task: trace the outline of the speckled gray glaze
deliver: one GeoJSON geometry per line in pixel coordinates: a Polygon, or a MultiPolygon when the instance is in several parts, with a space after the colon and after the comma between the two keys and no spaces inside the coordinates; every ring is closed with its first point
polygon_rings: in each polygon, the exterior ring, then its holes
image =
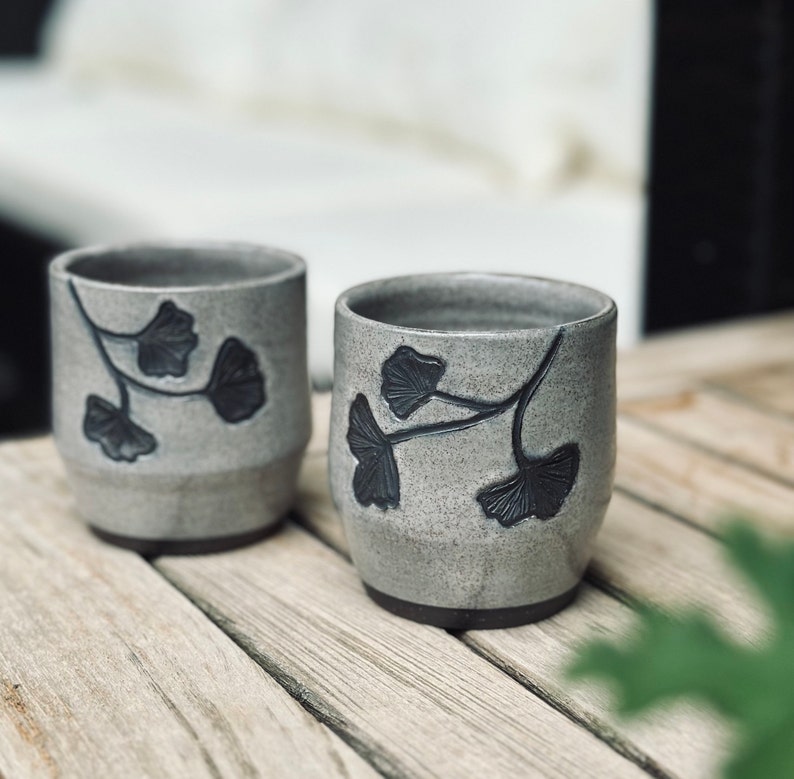
{"type": "Polygon", "coordinates": [[[280,520],[292,502],[299,465],[311,428],[305,328],[305,265],[299,257],[278,250],[247,244],[198,243],[194,244],[136,244],[83,249],[59,255],[50,265],[53,378],[53,421],[56,444],[65,463],[79,512],[102,537],[149,553],[226,549],[263,534],[280,520]]]}
{"type": "Polygon", "coordinates": [[[438,274],[387,279],[356,287],[340,296],[336,305],[335,368],[330,447],[330,480],[334,500],[342,516],[355,565],[370,594],[383,606],[418,620],[455,628],[507,626],[546,617],[571,600],[591,555],[592,545],[610,500],[615,458],[615,345],[617,310],[613,301],[596,290],[553,280],[484,274],[438,274]],[[476,416],[491,404],[508,402],[536,375],[545,358],[547,371],[531,390],[516,445],[526,458],[563,457],[573,482],[557,494],[554,516],[498,519],[477,496],[515,475],[518,461],[512,445],[517,403],[469,427],[411,437],[410,429],[434,429],[476,416]],[[431,394],[408,412],[389,398],[384,381],[398,358],[419,360],[403,347],[411,348],[440,377],[431,394]],[[364,437],[375,440],[374,470],[383,467],[382,435],[395,465],[385,490],[392,497],[372,499],[370,481],[355,469],[369,456],[370,442],[354,437],[363,406],[368,406],[375,432],[364,430],[364,437]],[[451,396],[481,403],[467,408],[444,399],[451,396]]]}

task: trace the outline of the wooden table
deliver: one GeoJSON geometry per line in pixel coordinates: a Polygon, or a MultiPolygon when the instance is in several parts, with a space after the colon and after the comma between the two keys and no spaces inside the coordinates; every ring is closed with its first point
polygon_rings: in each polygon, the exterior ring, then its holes
{"type": "Polygon", "coordinates": [[[59,460],[49,437],[0,445],[0,694],[0,774],[4,777],[196,777],[311,776],[575,777],[710,776],[725,750],[730,732],[702,709],[677,704],[629,726],[612,718],[604,688],[563,682],[561,671],[579,642],[598,635],[622,636],[631,629],[636,602],[703,604],[736,635],[755,642],[765,628],[750,591],[725,568],[715,534],[724,511],[750,512],[769,533],[794,534],[794,313],[658,338],[623,356],[619,368],[619,451],[615,494],[585,583],[574,606],[546,621],[521,628],[456,634],[398,619],[368,601],[346,556],[346,544],[326,488],[327,395],[315,400],[315,433],[304,467],[296,517],[282,533],[253,547],[211,556],[148,560],[97,541],[76,518],[59,460]]]}

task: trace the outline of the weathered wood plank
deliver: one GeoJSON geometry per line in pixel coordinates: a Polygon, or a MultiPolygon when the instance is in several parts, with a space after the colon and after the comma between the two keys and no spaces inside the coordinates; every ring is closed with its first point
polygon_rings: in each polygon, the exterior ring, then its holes
{"type": "Polygon", "coordinates": [[[375,771],[335,734],[311,716],[237,646],[139,556],[99,543],[70,512],[71,500],[50,439],[0,446],[0,546],[3,550],[0,583],[0,775],[16,779],[28,777],[138,777],[375,776],[375,771]]]}
{"type": "Polygon", "coordinates": [[[696,386],[705,377],[733,370],[748,370],[774,362],[791,360],[794,337],[794,312],[776,314],[680,331],[648,338],[637,348],[623,352],[618,357],[617,385],[619,398],[625,400],[649,396],[667,394],[696,386]]]}
{"type": "MultiPolygon", "coordinates": [[[[575,604],[550,619],[534,624],[508,630],[472,631],[462,635],[465,642],[555,706],[600,736],[636,762],[661,775],[695,778],[713,776],[725,753],[727,728],[709,712],[695,705],[668,707],[633,723],[619,722],[610,712],[610,698],[604,688],[594,685],[573,685],[562,680],[562,671],[577,647],[586,640],[605,635],[617,638],[628,635],[633,623],[634,611],[613,597],[585,583],[575,604]]],[[[304,525],[338,551],[347,555],[348,549],[340,518],[333,506],[327,482],[327,460],[318,455],[305,465],[301,477],[297,510],[304,525]]],[[[608,569],[612,545],[608,543],[603,551],[608,569]]]]}
{"type": "Polygon", "coordinates": [[[774,416],[718,393],[700,390],[683,392],[669,396],[622,404],[622,415],[641,420],[657,429],[666,431],[680,439],[716,453],[728,459],[761,471],[794,486],[794,420],[774,416]]]}
{"type": "Polygon", "coordinates": [[[387,775],[420,777],[545,776],[645,776],[644,772],[443,631],[403,620],[378,608],[366,597],[352,567],[345,559],[294,525],[265,543],[231,554],[191,558],[161,558],[155,565],[208,613],[317,715],[343,733],[387,775]]]}
{"type": "Polygon", "coordinates": [[[789,343],[790,353],[788,361],[763,366],[749,370],[745,369],[709,377],[709,384],[719,387],[751,401],[759,406],[781,414],[794,416],[794,343],[789,343]]]}
{"type": "Polygon", "coordinates": [[[634,600],[653,603],[666,607],[685,607],[696,606],[704,608],[734,636],[755,641],[762,640],[767,624],[750,587],[740,579],[723,557],[721,545],[714,538],[659,511],[618,492],[613,495],[604,525],[599,533],[589,576],[610,591],[634,600]]]}
{"type": "Polygon", "coordinates": [[[772,533],[783,536],[794,536],[794,488],[768,478],[763,475],[648,427],[645,423],[621,416],[618,421],[618,453],[616,471],[616,485],[626,491],[712,532],[718,532],[721,523],[734,514],[750,517],[760,526],[772,533]]]}
{"type": "Polygon", "coordinates": [[[569,608],[551,618],[538,623],[508,630],[472,631],[465,634],[462,640],[552,702],[621,749],[634,754],[638,761],[649,760],[668,775],[689,779],[706,779],[717,775],[717,769],[727,755],[729,729],[708,710],[695,704],[668,706],[630,722],[621,721],[610,713],[611,700],[608,690],[601,685],[575,684],[564,679],[564,670],[582,644],[597,637],[615,640],[628,638],[635,623],[634,611],[585,582],[576,600],[569,608]]]}

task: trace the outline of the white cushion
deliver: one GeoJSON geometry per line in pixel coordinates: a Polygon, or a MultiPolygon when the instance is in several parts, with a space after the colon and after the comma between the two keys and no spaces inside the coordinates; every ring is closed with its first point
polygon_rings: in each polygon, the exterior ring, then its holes
{"type": "Polygon", "coordinates": [[[86,75],[100,75],[108,79],[147,80],[220,93],[251,81],[255,76],[256,60],[252,55],[257,37],[262,36],[271,8],[280,0],[101,0],[59,0],[53,7],[45,33],[45,47],[49,56],[61,63],[66,70],[86,75]]]}
{"type": "Polygon", "coordinates": [[[161,235],[230,223],[367,203],[419,202],[489,191],[492,187],[477,171],[417,149],[388,145],[325,127],[312,127],[286,120],[263,122],[256,119],[223,114],[203,106],[126,86],[112,89],[90,88],[63,79],[43,68],[0,66],[0,115],[4,116],[0,136],[0,209],[30,226],[77,244],[161,235]]]}
{"type": "Polygon", "coordinates": [[[339,122],[352,121],[376,130],[422,138],[541,189],[578,175],[598,173],[639,187],[643,174],[649,39],[650,0],[399,0],[190,0],[63,0],[50,28],[49,53],[66,70],[86,76],[155,79],[230,102],[339,122]]]}

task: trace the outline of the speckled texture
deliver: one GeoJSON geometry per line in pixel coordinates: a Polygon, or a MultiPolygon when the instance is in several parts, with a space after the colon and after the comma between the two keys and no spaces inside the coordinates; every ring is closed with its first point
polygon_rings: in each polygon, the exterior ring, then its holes
{"type": "Polygon", "coordinates": [[[528,278],[469,274],[401,277],[358,287],[342,295],[336,305],[335,372],[330,445],[330,478],[334,499],[343,518],[354,562],[363,580],[372,588],[402,601],[454,609],[499,609],[530,605],[562,595],[580,582],[611,495],[615,455],[615,358],[616,310],[613,302],[601,293],[572,285],[528,278]],[[549,371],[528,405],[520,441],[526,456],[542,456],[567,443],[579,444],[580,462],[575,482],[557,515],[547,520],[529,518],[509,528],[486,516],[476,496],[482,489],[517,472],[511,444],[513,409],[465,430],[415,438],[393,446],[400,484],[399,506],[387,509],[361,505],[351,487],[357,462],[347,440],[350,406],[360,392],[367,398],[377,425],[386,435],[408,427],[470,417],[473,411],[436,400],[425,403],[405,422],[397,418],[381,395],[381,365],[402,345],[441,359],[447,366],[437,390],[484,401],[504,401],[531,378],[562,325],[565,332],[549,371]]]}
{"type": "Polygon", "coordinates": [[[53,421],[57,446],[66,466],[80,512],[95,527],[117,535],[146,539],[202,539],[243,534],[276,523],[292,502],[297,472],[311,429],[305,331],[305,267],[299,257],[252,245],[203,243],[192,245],[138,245],[85,249],[59,256],[50,267],[53,363],[53,421]],[[105,364],[69,287],[70,281],[92,321],[109,331],[135,333],[152,320],[164,302],[170,301],[193,317],[192,330],[198,338],[188,357],[184,376],[143,374],[136,358],[139,348],[134,341],[103,337],[108,355],[117,368],[135,380],[166,391],[187,392],[207,385],[223,342],[233,337],[251,351],[263,377],[264,403],[243,420],[230,423],[222,418],[206,396],[164,397],[129,385],[130,419],[156,439],[156,448],[131,462],[111,459],[98,443],[87,438],[83,427],[88,396],[95,395],[117,408],[121,402],[120,388],[105,364]]]}

